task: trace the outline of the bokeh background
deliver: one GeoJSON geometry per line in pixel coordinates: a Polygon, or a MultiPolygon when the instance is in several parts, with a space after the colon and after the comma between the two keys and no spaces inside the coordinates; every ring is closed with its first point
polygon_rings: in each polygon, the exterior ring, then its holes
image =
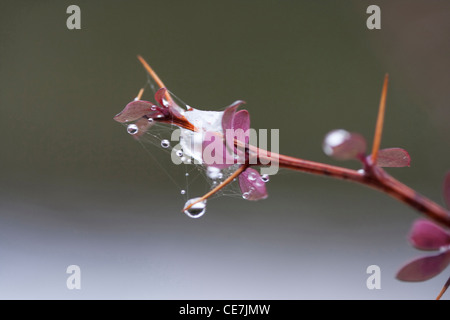
{"type": "MultiPolygon", "coordinates": [[[[178,189],[138,142],[134,141],[112,117],[131,101],[147,78],[135,55],[143,54],[175,94],[194,107],[219,110],[237,99],[246,100],[254,128],[280,128],[280,153],[355,168],[355,163],[339,163],[326,157],[320,148],[325,133],[338,127],[361,133],[371,141],[384,73],[390,74],[386,125],[382,147],[405,147],[412,156],[412,167],[388,170],[396,177],[441,204],[442,177],[450,167],[450,58],[450,3],[446,1],[198,1],[0,1],[0,299],[433,299],[449,275],[448,271],[425,283],[404,283],[394,279],[397,269],[406,261],[421,254],[409,246],[405,237],[418,213],[382,194],[354,184],[283,170],[268,183],[269,199],[255,203],[234,197],[220,197],[208,202],[208,212],[200,219],[190,219],[179,212],[185,201],[178,189]],[[366,9],[371,3],[381,6],[381,30],[366,29],[366,9]],[[81,30],[66,29],[66,8],[73,3],[81,7],[81,30]],[[81,267],[81,290],[66,289],[66,268],[73,263],[81,267]],[[366,289],[366,268],[373,263],[381,267],[381,290],[366,289]]],[[[169,172],[173,165],[164,155],[158,160],[169,172]]]]}

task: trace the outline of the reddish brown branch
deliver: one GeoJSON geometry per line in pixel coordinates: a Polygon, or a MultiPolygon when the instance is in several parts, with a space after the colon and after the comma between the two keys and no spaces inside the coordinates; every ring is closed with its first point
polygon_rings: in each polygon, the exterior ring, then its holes
{"type": "Polygon", "coordinates": [[[358,171],[336,166],[305,160],[273,153],[250,146],[249,150],[257,154],[262,163],[267,163],[269,160],[272,164],[278,163],[279,167],[314,174],[327,176],[359,183],[383,192],[400,201],[412,207],[434,221],[450,229],[450,213],[446,209],[397,180],[380,167],[368,163],[364,171],[358,171]]]}

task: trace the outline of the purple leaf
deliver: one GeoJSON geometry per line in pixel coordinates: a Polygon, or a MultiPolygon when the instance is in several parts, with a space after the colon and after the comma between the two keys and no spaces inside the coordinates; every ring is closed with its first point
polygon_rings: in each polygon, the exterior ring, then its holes
{"type": "Polygon", "coordinates": [[[242,129],[246,131],[251,128],[250,127],[250,121],[249,112],[246,110],[241,110],[237,112],[234,115],[232,122],[232,128],[235,129],[242,129]]]}
{"type": "Polygon", "coordinates": [[[448,172],[445,177],[444,181],[443,190],[444,200],[447,206],[447,208],[450,208],[450,172],[448,172]]]}
{"type": "Polygon", "coordinates": [[[227,147],[231,150],[238,156],[242,163],[246,162],[245,161],[245,151],[248,146],[250,138],[250,121],[249,114],[247,110],[240,110],[234,114],[232,121],[232,127],[226,130],[225,135],[226,143],[227,147]],[[241,142],[235,146],[235,141],[241,142]]]}
{"type": "Polygon", "coordinates": [[[205,135],[202,146],[202,158],[204,163],[208,166],[212,166],[221,169],[226,168],[230,166],[236,162],[234,158],[230,153],[226,147],[221,137],[217,136],[212,132],[206,132],[205,135]]]}
{"type": "Polygon", "coordinates": [[[417,248],[423,250],[436,250],[444,246],[450,245],[450,234],[443,229],[439,226],[427,220],[420,219],[414,222],[409,238],[412,245],[417,248]]]}
{"type": "Polygon", "coordinates": [[[163,87],[158,90],[157,91],[155,94],[155,99],[161,106],[168,107],[170,106],[170,102],[171,101],[167,100],[167,89],[163,87]]]}
{"type": "Polygon", "coordinates": [[[139,131],[132,136],[136,139],[138,139],[154,124],[154,122],[149,122],[147,118],[142,118],[138,120],[135,123],[139,131]]]}
{"type": "Polygon", "coordinates": [[[222,119],[222,124],[223,132],[225,133],[227,129],[233,129],[233,119],[237,108],[241,105],[245,103],[245,102],[241,100],[237,100],[239,101],[236,101],[225,109],[222,119]]]}
{"type": "Polygon", "coordinates": [[[134,121],[148,114],[152,113],[152,106],[154,106],[151,102],[139,100],[137,101],[133,101],[127,104],[125,108],[118,114],[114,118],[117,122],[126,123],[124,122],[134,121]]]}
{"type": "Polygon", "coordinates": [[[447,267],[450,262],[450,251],[447,250],[439,254],[431,256],[422,257],[415,259],[408,263],[399,270],[396,276],[398,280],[415,282],[420,281],[424,281],[429,279],[437,275],[441,272],[447,267]]]}
{"type": "Polygon", "coordinates": [[[323,149],[326,154],[330,156],[339,160],[347,160],[354,159],[361,160],[365,153],[366,149],[366,141],[360,134],[356,133],[351,133],[345,130],[340,129],[332,131],[326,135],[323,144],[323,149]]]}
{"type": "Polygon", "coordinates": [[[401,167],[410,166],[411,159],[409,154],[406,150],[399,148],[388,148],[379,150],[376,164],[380,167],[401,167]]]}
{"type": "Polygon", "coordinates": [[[260,175],[256,170],[251,168],[247,168],[246,170],[239,175],[239,183],[244,199],[254,201],[267,198],[268,195],[266,189],[265,183],[262,179],[260,175]]]}
{"type": "Polygon", "coordinates": [[[166,116],[170,114],[173,117],[184,118],[180,113],[178,109],[179,107],[174,101],[172,97],[169,96],[168,91],[165,87],[163,87],[158,90],[155,94],[155,100],[162,106],[166,107],[167,109],[166,111],[162,110],[163,112],[166,116]]]}

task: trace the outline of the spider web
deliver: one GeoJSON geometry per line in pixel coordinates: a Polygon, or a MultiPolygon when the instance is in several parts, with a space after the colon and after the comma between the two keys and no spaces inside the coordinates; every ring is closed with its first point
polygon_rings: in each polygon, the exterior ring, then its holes
{"type": "MultiPolygon", "coordinates": [[[[194,197],[198,197],[203,195],[214,188],[229,176],[237,169],[237,164],[223,170],[213,179],[208,176],[205,165],[187,162],[191,159],[184,158],[180,151],[179,141],[171,141],[171,137],[174,130],[179,129],[177,126],[154,121],[153,125],[142,135],[136,139],[153,161],[176,187],[175,194],[185,201],[185,202],[194,197]],[[172,163],[172,157],[180,157],[183,163],[179,164],[172,163]]],[[[242,198],[241,191],[236,180],[209,198],[210,199],[225,196],[238,197],[242,198]]],[[[144,97],[140,99],[154,102],[154,93],[160,88],[154,83],[152,78],[149,75],[144,87],[144,97]]],[[[187,109],[190,107],[170,91],[168,91],[174,101],[181,107],[187,109]]],[[[127,128],[131,123],[122,124],[127,128]]]]}

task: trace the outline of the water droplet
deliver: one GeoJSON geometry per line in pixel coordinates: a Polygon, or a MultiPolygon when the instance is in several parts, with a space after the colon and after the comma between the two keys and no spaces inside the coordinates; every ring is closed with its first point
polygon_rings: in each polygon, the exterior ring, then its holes
{"type": "Polygon", "coordinates": [[[189,173],[185,173],[185,176],[189,176],[189,173]]]}
{"type": "Polygon", "coordinates": [[[127,132],[132,135],[134,135],[139,132],[137,125],[135,124],[131,124],[127,126],[127,132]]]}
{"type": "Polygon", "coordinates": [[[221,175],[221,170],[218,168],[212,166],[208,166],[210,167],[207,167],[207,175],[209,178],[214,180],[219,178],[220,173],[221,175]]]}
{"type": "Polygon", "coordinates": [[[178,150],[177,149],[176,154],[178,157],[182,157],[183,155],[183,151],[182,150],[178,150]]]}
{"type": "Polygon", "coordinates": [[[155,117],[160,118],[164,117],[163,116],[162,114],[159,114],[155,117]]]}
{"type": "Polygon", "coordinates": [[[250,197],[250,193],[248,192],[244,192],[242,195],[243,199],[247,199],[246,200],[250,197]]]}
{"type": "MultiPolygon", "coordinates": [[[[206,200],[204,200],[197,203],[196,203],[190,208],[189,209],[184,211],[184,212],[188,217],[193,218],[199,218],[205,214],[206,210],[206,200]]],[[[185,207],[186,207],[200,199],[199,197],[191,199],[190,199],[185,203],[185,207]]]]}
{"type": "Polygon", "coordinates": [[[270,178],[268,174],[264,174],[261,176],[261,180],[266,183],[270,180],[270,178]]]}
{"type": "Polygon", "coordinates": [[[154,111],[158,108],[154,105],[152,105],[150,109],[154,111]]]}
{"type": "Polygon", "coordinates": [[[170,147],[170,143],[169,140],[165,139],[161,141],[161,145],[163,148],[167,148],[170,147]]]}
{"type": "Polygon", "coordinates": [[[152,118],[148,118],[148,122],[151,123],[155,120],[152,118]]]}
{"type": "Polygon", "coordinates": [[[257,174],[254,172],[250,172],[248,175],[248,180],[251,181],[255,181],[257,177],[257,174]]]}
{"type": "Polygon", "coordinates": [[[186,161],[186,157],[183,156],[180,158],[182,162],[185,162],[186,161]]]}
{"type": "Polygon", "coordinates": [[[180,192],[183,196],[186,192],[184,189],[180,191],[180,192]]]}

